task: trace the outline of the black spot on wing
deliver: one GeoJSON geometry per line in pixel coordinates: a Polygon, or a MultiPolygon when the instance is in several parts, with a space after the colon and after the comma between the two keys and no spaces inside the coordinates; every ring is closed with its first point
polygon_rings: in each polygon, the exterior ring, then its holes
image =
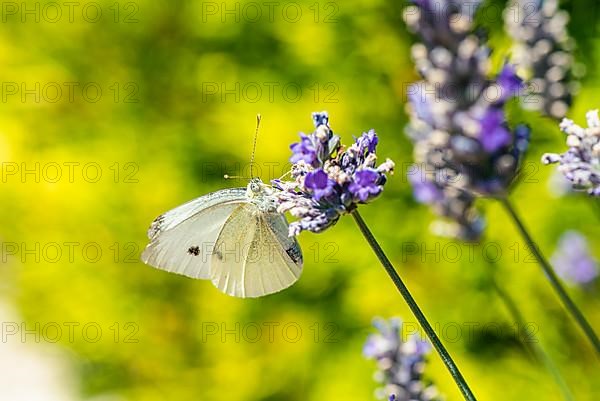
{"type": "Polygon", "coordinates": [[[293,246],[285,250],[288,255],[296,264],[301,260],[302,256],[300,248],[297,246],[293,246]]]}
{"type": "Polygon", "coordinates": [[[200,255],[200,248],[197,246],[193,246],[189,248],[187,252],[191,255],[196,256],[200,255]]]}

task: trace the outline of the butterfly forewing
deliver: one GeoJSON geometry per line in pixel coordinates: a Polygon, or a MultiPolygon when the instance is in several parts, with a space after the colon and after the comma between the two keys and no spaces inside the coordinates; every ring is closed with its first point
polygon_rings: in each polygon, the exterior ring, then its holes
{"type": "Polygon", "coordinates": [[[255,204],[246,204],[235,210],[226,222],[217,240],[212,258],[211,271],[213,284],[222,291],[230,295],[238,297],[257,297],[277,292],[290,286],[297,281],[300,276],[302,267],[302,257],[299,245],[295,239],[287,236],[287,223],[283,215],[276,213],[263,212],[255,204]]]}
{"type": "Polygon", "coordinates": [[[151,241],[142,254],[142,261],[152,266],[171,272],[188,276],[193,278],[206,279],[211,278],[210,269],[211,254],[220,232],[227,220],[236,208],[248,203],[245,188],[236,188],[218,191],[198,198],[176,208],[158,217],[152,224],[148,232],[148,236],[151,241]]]}
{"type": "Polygon", "coordinates": [[[148,231],[148,237],[152,240],[157,235],[170,229],[174,228],[182,222],[199,213],[208,210],[209,208],[226,202],[247,201],[245,188],[232,188],[217,191],[210,193],[190,201],[171,210],[157,217],[152,223],[148,231]]]}

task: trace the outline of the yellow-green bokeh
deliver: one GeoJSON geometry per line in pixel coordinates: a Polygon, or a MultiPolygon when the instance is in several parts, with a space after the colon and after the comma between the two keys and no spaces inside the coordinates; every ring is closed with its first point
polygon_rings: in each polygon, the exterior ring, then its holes
{"type": "MultiPolygon", "coordinates": [[[[22,13],[3,16],[0,40],[0,80],[3,84],[0,111],[0,160],[3,164],[0,239],[20,248],[14,256],[5,254],[0,270],[3,301],[15,304],[29,328],[54,322],[96,323],[104,332],[99,342],[87,341],[80,335],[58,341],[75,373],[74,386],[82,398],[109,395],[125,400],[303,400],[373,400],[375,363],[362,359],[361,350],[373,316],[400,316],[412,323],[414,319],[349,217],[321,235],[304,233],[299,237],[306,258],[303,276],[295,286],[276,295],[254,300],[233,299],[218,292],[209,282],[196,281],[156,270],[137,261],[146,241],[146,228],[155,216],[201,194],[246,182],[224,181],[223,173],[236,174],[249,161],[257,112],[263,116],[256,154],[264,181],[277,177],[289,158],[289,146],[301,131],[311,131],[311,111],[329,110],[332,126],[345,142],[373,127],[380,136],[379,156],[395,160],[398,169],[381,198],[361,212],[432,322],[444,326],[477,322],[482,327],[491,322],[510,328],[514,323],[488,283],[489,267],[477,249],[472,260],[467,245],[459,245],[463,256],[455,262],[429,255],[408,255],[402,245],[411,242],[429,250],[446,249],[455,243],[430,235],[431,212],[413,201],[405,175],[413,147],[404,135],[406,86],[417,79],[410,58],[411,37],[402,21],[402,3],[382,0],[333,2],[295,1],[303,15],[297,22],[287,2],[278,3],[271,21],[265,7],[257,23],[242,13],[251,2],[139,1],[116,3],[107,0],[94,3],[104,12],[98,22],[88,22],[81,13],[87,1],[76,7],[72,23],[66,14],[56,23],[22,13]],[[266,329],[258,342],[205,332],[212,324],[242,333],[256,324],[266,329]],[[294,324],[303,330],[298,342],[283,338],[281,327],[294,324]],[[55,243],[64,253],[54,264],[42,250],[55,243]],[[103,250],[97,262],[80,252],[87,243],[103,250]],[[136,325],[135,342],[125,342],[127,322],[136,325]],[[267,338],[266,322],[278,322],[273,342],[267,338]],[[65,253],[70,242],[78,243],[72,261],[65,253]],[[237,16],[223,13],[222,6],[240,12],[237,16]],[[239,86],[238,96],[221,92],[239,86]],[[99,87],[103,93],[96,102],[92,91],[99,87]],[[69,99],[69,83],[75,83],[73,99],[69,99]],[[54,182],[56,164],[63,175],[54,182]],[[40,172],[22,175],[24,168],[36,170],[40,172]],[[121,330],[115,343],[115,322],[121,330]],[[264,166],[275,166],[271,176],[264,166]]],[[[600,367],[588,343],[563,310],[535,263],[527,263],[523,244],[506,215],[493,201],[479,202],[487,218],[486,241],[497,243],[504,253],[497,264],[504,284],[513,296],[580,401],[598,400],[600,394],[600,367]],[[515,245],[522,250],[515,261],[515,245]]],[[[474,337],[445,342],[480,400],[560,400],[560,394],[550,375],[509,335],[498,336],[479,330],[474,337]]],[[[563,231],[575,227],[587,236],[600,259],[598,219],[585,196],[552,197],[547,186],[553,167],[537,166],[532,182],[519,184],[512,196],[542,250],[550,255],[563,231]]],[[[577,52],[589,69],[570,115],[582,124],[585,110],[598,107],[597,90],[600,83],[592,61],[598,56],[597,35],[589,19],[578,24],[583,4],[568,2],[574,16],[570,26],[584,47],[577,52]]],[[[528,161],[536,163],[543,152],[564,150],[564,138],[553,121],[528,115],[534,130],[528,161]]],[[[439,358],[432,353],[426,374],[451,401],[461,397],[439,358]]],[[[600,329],[598,290],[571,289],[571,294],[595,327],[600,329]]],[[[485,21],[495,47],[495,66],[507,55],[508,44],[500,21],[485,21]]],[[[49,2],[14,3],[43,11],[49,2]]]]}

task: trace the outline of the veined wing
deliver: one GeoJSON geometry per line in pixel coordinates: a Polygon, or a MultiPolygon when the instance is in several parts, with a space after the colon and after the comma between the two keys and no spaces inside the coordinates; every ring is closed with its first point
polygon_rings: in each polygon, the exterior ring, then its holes
{"type": "Polygon", "coordinates": [[[210,273],[211,255],[218,236],[225,223],[234,210],[248,202],[245,188],[233,188],[211,193],[191,201],[159,216],[152,224],[148,232],[148,236],[151,241],[143,252],[141,258],[143,262],[163,270],[199,279],[207,279],[211,277],[210,273]]]}
{"type": "Polygon", "coordinates": [[[231,202],[246,200],[246,188],[231,188],[217,191],[210,193],[190,201],[158,216],[151,224],[147,234],[148,238],[152,240],[155,236],[172,228],[200,212],[204,211],[215,205],[226,202],[231,202]]]}
{"type": "Polygon", "coordinates": [[[267,213],[260,211],[256,205],[246,204],[236,209],[226,222],[218,238],[213,253],[211,267],[211,276],[213,284],[226,294],[238,297],[257,297],[277,292],[290,286],[297,281],[301,273],[303,260],[300,248],[295,238],[288,238],[288,226],[284,216],[277,213],[267,213]]]}

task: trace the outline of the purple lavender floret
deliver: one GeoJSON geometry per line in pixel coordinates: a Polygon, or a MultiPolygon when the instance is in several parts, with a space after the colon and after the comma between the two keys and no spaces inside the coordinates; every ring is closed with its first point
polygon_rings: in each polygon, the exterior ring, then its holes
{"type": "Polygon", "coordinates": [[[293,164],[290,173],[292,181],[273,180],[274,187],[280,190],[277,195],[279,202],[278,211],[288,212],[299,220],[290,223],[290,235],[297,235],[304,230],[315,232],[321,232],[336,223],[342,215],[350,213],[360,204],[370,202],[380,195],[387,180],[387,174],[393,173],[394,163],[389,159],[380,165],[376,165],[376,149],[378,142],[377,134],[372,129],[355,139],[355,143],[346,149],[341,145],[339,136],[335,135],[329,125],[329,118],[327,112],[313,113],[313,121],[315,125],[315,131],[309,135],[301,134],[301,142],[292,146],[293,155],[290,160],[293,164]],[[316,157],[304,157],[308,154],[316,157]]]}
{"type": "Polygon", "coordinates": [[[489,153],[495,152],[508,145],[512,140],[512,135],[504,125],[505,119],[504,113],[502,109],[490,108],[485,113],[483,117],[479,120],[481,128],[479,135],[479,140],[484,150],[489,153]]]}
{"type": "Polygon", "coordinates": [[[360,137],[355,140],[360,153],[363,154],[366,152],[371,153],[376,153],[376,148],[378,144],[378,138],[374,130],[372,129],[365,133],[360,137]]]}
{"type": "Polygon", "coordinates": [[[599,274],[599,270],[598,263],[594,259],[590,252],[589,245],[585,237],[576,231],[567,231],[560,237],[557,249],[552,257],[552,263],[555,268],[558,275],[565,281],[574,285],[589,285],[597,279],[599,274]]]}
{"type": "Polygon", "coordinates": [[[402,322],[398,319],[375,319],[373,325],[378,332],[374,334],[369,335],[363,349],[363,354],[367,359],[375,359],[379,368],[375,378],[384,385],[376,393],[378,398],[401,401],[428,401],[439,400],[439,393],[434,386],[424,381],[423,374],[425,366],[425,359],[431,348],[428,342],[424,341],[414,334],[405,339],[402,335],[402,322]]]}
{"type": "Polygon", "coordinates": [[[329,179],[327,175],[321,168],[313,171],[306,174],[305,179],[305,186],[308,191],[313,194],[314,199],[318,201],[319,200],[332,194],[335,183],[329,179]]]}
{"type": "Polygon", "coordinates": [[[380,174],[377,170],[371,169],[365,169],[354,173],[353,180],[348,187],[349,192],[352,194],[354,199],[364,203],[368,201],[370,197],[373,198],[380,194],[383,189],[383,187],[379,184],[380,174]]]}
{"type": "Polygon", "coordinates": [[[293,163],[303,161],[309,165],[313,165],[317,160],[317,156],[316,149],[313,143],[309,137],[304,134],[300,134],[301,138],[300,142],[290,145],[290,149],[292,150],[293,154],[290,160],[293,163]]]}
{"type": "Polygon", "coordinates": [[[520,91],[524,89],[524,84],[522,79],[517,75],[516,70],[514,66],[508,63],[506,63],[497,78],[496,81],[501,91],[500,94],[500,100],[505,101],[509,99],[518,95],[520,91]]]}
{"type": "Polygon", "coordinates": [[[547,153],[542,156],[542,163],[547,164],[558,163],[558,171],[563,174],[566,179],[571,182],[573,189],[579,191],[587,191],[589,195],[596,197],[600,197],[600,120],[598,114],[598,110],[593,110],[586,113],[588,127],[584,128],[576,124],[571,120],[564,118],[560,125],[561,131],[568,135],[566,142],[569,149],[565,152],[561,154],[551,153],[547,153]]]}

